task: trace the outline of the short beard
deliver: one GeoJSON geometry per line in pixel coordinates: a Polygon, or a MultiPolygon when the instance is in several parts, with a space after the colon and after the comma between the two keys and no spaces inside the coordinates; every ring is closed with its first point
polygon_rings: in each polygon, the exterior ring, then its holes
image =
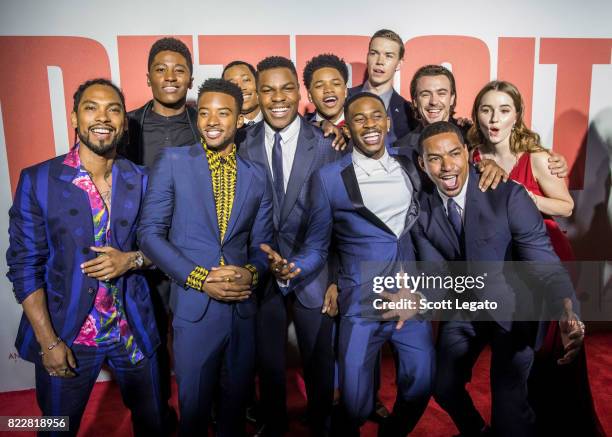
{"type": "Polygon", "coordinates": [[[110,143],[97,145],[90,141],[90,134],[88,130],[86,137],[78,129],[77,133],[80,143],[84,144],[87,148],[96,154],[100,156],[105,157],[110,151],[115,151],[119,142],[123,136],[123,133],[115,137],[110,143]]]}

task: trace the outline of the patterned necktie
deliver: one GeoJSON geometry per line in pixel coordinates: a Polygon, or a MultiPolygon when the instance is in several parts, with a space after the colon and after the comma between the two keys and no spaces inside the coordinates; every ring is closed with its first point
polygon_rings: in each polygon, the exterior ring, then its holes
{"type": "Polygon", "coordinates": [[[456,202],[450,197],[447,202],[447,210],[448,218],[460,242],[462,240],[463,226],[461,216],[459,212],[459,208],[456,202]]]}
{"type": "Polygon", "coordinates": [[[282,204],[285,192],[284,187],[283,164],[282,156],[281,137],[280,133],[276,132],[274,136],[274,142],[272,152],[272,171],[273,175],[274,189],[276,193],[279,204],[282,204]]]}

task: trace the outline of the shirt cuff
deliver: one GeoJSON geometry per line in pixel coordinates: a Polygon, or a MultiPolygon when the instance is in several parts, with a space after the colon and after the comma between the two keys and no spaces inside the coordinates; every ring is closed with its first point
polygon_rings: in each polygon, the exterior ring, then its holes
{"type": "Polygon", "coordinates": [[[186,282],[187,286],[196,290],[200,291],[202,290],[202,286],[204,282],[208,275],[209,271],[203,267],[197,266],[189,275],[186,282]]]}
{"type": "Polygon", "coordinates": [[[247,264],[243,267],[246,269],[250,272],[252,273],[252,281],[251,283],[252,287],[256,287],[258,284],[259,279],[259,275],[256,267],[251,264],[247,264]]]}

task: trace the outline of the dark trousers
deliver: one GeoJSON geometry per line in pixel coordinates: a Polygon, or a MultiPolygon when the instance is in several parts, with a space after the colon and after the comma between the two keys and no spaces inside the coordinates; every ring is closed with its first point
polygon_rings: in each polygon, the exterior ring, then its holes
{"type": "Polygon", "coordinates": [[[308,413],[309,427],[314,435],[321,435],[324,431],[329,429],[333,402],[334,380],[334,319],[321,313],[321,308],[305,308],[293,294],[286,298],[280,292],[271,291],[262,299],[257,316],[257,357],[260,388],[260,402],[263,419],[272,435],[281,434],[287,425],[286,386],[286,350],[288,315],[289,310],[295,326],[303,368],[308,401],[308,413]]]}
{"type": "Polygon", "coordinates": [[[391,415],[380,431],[381,436],[404,436],[413,429],[424,411],[431,395],[435,367],[435,353],[432,337],[431,324],[427,322],[406,322],[400,331],[395,328],[395,322],[380,322],[354,317],[341,317],[339,338],[340,388],[346,423],[344,427],[344,435],[359,435],[359,428],[371,412],[373,407],[377,364],[383,344],[388,341],[393,344],[397,353],[397,398],[391,415]]]}
{"type": "Polygon", "coordinates": [[[167,406],[171,396],[171,363],[170,354],[168,348],[169,326],[171,315],[169,306],[170,286],[170,281],[164,273],[158,269],[145,271],[145,276],[150,289],[154,312],[161,343],[158,349],[158,358],[160,378],[160,386],[162,398],[167,406]]]}
{"type": "Polygon", "coordinates": [[[521,335],[505,329],[495,322],[473,322],[452,321],[441,324],[437,348],[437,373],[434,391],[434,397],[438,404],[449,414],[462,435],[468,436],[478,435],[484,426],[485,422],[473,403],[465,385],[471,380],[473,367],[480,353],[487,344],[491,344],[491,367],[490,371],[492,400],[492,429],[495,436],[534,436],[535,416],[528,402],[527,381],[533,361],[533,349],[521,335]]]}
{"type": "Polygon", "coordinates": [[[69,433],[43,433],[39,435],[55,435],[59,436],[76,435],[91,392],[102,367],[103,363],[107,363],[111,369],[119,386],[124,404],[130,409],[134,434],[136,436],[151,436],[164,435],[161,414],[161,403],[157,359],[155,355],[150,358],[145,358],[134,365],[130,362],[128,353],[122,344],[118,343],[112,346],[96,347],[77,345],[71,346],[77,365],[75,371],[78,376],[71,378],[50,377],[41,362],[35,363],[37,400],[43,416],[69,416],[69,433]]]}
{"type": "Polygon", "coordinates": [[[175,316],[173,321],[174,337],[175,370],[178,387],[180,416],[179,427],[179,435],[184,437],[207,435],[209,419],[216,385],[220,386],[220,393],[217,416],[217,435],[221,437],[234,437],[243,435],[245,431],[245,407],[254,373],[255,339],[255,316],[244,318],[239,315],[234,305],[211,300],[206,313],[201,320],[194,322],[185,321],[175,316]]]}

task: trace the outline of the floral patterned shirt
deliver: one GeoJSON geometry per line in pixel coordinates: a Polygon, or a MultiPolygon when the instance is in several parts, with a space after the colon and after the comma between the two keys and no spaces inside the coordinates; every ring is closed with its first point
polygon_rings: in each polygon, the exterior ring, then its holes
{"type": "MultiPolygon", "coordinates": [[[[112,279],[108,281],[98,281],[98,287],[93,307],[73,343],[94,347],[104,346],[120,342],[124,345],[132,363],[136,363],[145,357],[137,346],[133,335],[126,319],[118,288],[112,279]]],[[[105,247],[110,240],[110,212],[87,171],[81,165],[77,145],[67,155],[63,164],[79,169],[72,183],[87,194],[92,213],[94,234],[94,243],[96,247],[105,247]]]]}

